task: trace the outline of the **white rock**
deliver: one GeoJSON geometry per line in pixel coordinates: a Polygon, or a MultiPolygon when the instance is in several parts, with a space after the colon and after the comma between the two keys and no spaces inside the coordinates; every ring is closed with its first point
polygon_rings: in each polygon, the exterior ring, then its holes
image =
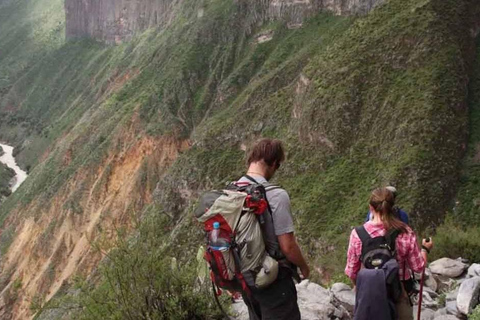
{"type": "Polygon", "coordinates": [[[456,301],[458,295],[459,289],[460,288],[458,288],[453,291],[447,293],[446,296],[446,301],[456,301]]]}
{"type": "Polygon", "coordinates": [[[436,274],[433,275],[433,276],[437,282],[438,286],[436,291],[443,292],[448,292],[452,290],[458,285],[457,281],[451,278],[442,275],[436,274]]]}
{"type": "MultiPolygon", "coordinates": [[[[298,303],[302,317],[302,320],[328,320],[334,317],[340,318],[344,318],[344,310],[336,308],[330,302],[330,291],[317,284],[305,280],[296,285],[298,297],[298,303]]],[[[232,304],[232,308],[235,314],[235,320],[249,320],[248,309],[242,300],[240,301],[232,304]]]]}
{"type": "Polygon", "coordinates": [[[430,269],[433,273],[443,275],[452,278],[459,277],[464,272],[467,267],[467,265],[460,261],[447,258],[442,258],[435,261],[430,264],[430,269]]]}
{"type": "Polygon", "coordinates": [[[457,298],[457,308],[460,313],[467,315],[472,312],[473,308],[479,303],[480,279],[480,277],[474,277],[464,281],[461,285],[459,291],[457,298]]]}
{"type": "Polygon", "coordinates": [[[354,309],[355,305],[355,294],[349,286],[343,283],[335,283],[331,288],[332,295],[333,297],[332,301],[334,305],[338,304],[344,306],[349,312],[353,314],[354,309]]]}
{"type": "Polygon", "coordinates": [[[345,319],[350,319],[354,316],[349,313],[343,306],[337,306],[335,310],[333,315],[335,318],[347,320],[345,319]]]}
{"type": "Polygon", "coordinates": [[[435,317],[434,320],[457,320],[459,319],[455,316],[451,315],[440,315],[442,316],[435,317]]]}
{"type": "Polygon", "coordinates": [[[244,302],[242,301],[238,301],[234,303],[233,302],[232,307],[233,312],[235,315],[235,319],[238,320],[249,320],[249,316],[248,309],[244,302]]]}
{"type": "Polygon", "coordinates": [[[447,301],[446,304],[446,308],[447,314],[455,315],[455,317],[458,313],[457,304],[456,306],[456,301],[447,301]]]}
{"type": "Polygon", "coordinates": [[[299,297],[299,301],[301,297],[307,301],[319,303],[324,304],[330,304],[330,293],[328,289],[324,288],[319,285],[308,280],[304,280],[299,284],[297,284],[297,290],[299,297]]]}
{"type": "Polygon", "coordinates": [[[434,318],[437,319],[437,317],[439,317],[443,315],[447,315],[447,311],[446,307],[444,308],[439,309],[436,311],[435,312],[434,318]]]}
{"type": "Polygon", "coordinates": [[[439,295],[433,290],[431,288],[424,286],[423,291],[429,295],[432,299],[434,299],[438,298],[439,295]]]}
{"type": "Polygon", "coordinates": [[[474,263],[469,268],[467,273],[468,277],[471,277],[480,276],[480,264],[474,263]]]}
{"type": "Polygon", "coordinates": [[[331,319],[334,314],[340,314],[339,310],[334,307],[330,302],[330,291],[315,283],[306,280],[297,285],[298,301],[299,306],[302,316],[302,320],[324,320],[331,319]]]}
{"type": "Polygon", "coordinates": [[[429,294],[429,293],[425,291],[423,292],[422,307],[425,308],[435,308],[435,310],[438,306],[438,302],[433,299],[429,294]]]}
{"type": "MultiPolygon", "coordinates": [[[[422,309],[421,313],[420,320],[433,320],[436,312],[430,309],[422,309]]],[[[413,312],[414,320],[417,320],[418,312],[418,306],[417,306],[413,308],[413,312]]]]}
{"type": "Polygon", "coordinates": [[[433,276],[433,275],[430,269],[426,267],[425,272],[425,276],[424,280],[425,282],[425,286],[429,287],[430,288],[434,291],[436,292],[438,290],[438,286],[437,282],[433,276]]]}

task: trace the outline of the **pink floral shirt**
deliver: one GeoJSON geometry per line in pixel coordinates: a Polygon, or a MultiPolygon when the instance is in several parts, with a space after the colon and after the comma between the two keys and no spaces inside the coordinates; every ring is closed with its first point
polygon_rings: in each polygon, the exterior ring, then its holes
{"type": "MultiPolygon", "coordinates": [[[[410,279],[410,273],[406,272],[403,276],[404,262],[407,270],[410,269],[416,272],[421,272],[425,266],[425,261],[418,246],[415,234],[409,226],[407,233],[401,233],[396,240],[396,247],[397,253],[396,260],[398,261],[400,268],[400,279],[410,279]]],[[[352,229],[347,256],[347,262],[345,270],[346,275],[353,280],[356,279],[358,273],[361,267],[361,263],[360,259],[362,248],[362,243],[355,229],[352,229]]],[[[364,223],[364,227],[371,237],[383,236],[386,234],[386,230],[382,224],[376,224],[371,221],[364,223]]]]}

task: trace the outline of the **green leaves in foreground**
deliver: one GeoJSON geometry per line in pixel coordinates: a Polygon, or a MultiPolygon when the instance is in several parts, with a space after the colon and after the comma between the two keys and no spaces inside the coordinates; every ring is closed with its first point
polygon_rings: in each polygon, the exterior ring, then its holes
{"type": "Polygon", "coordinates": [[[222,317],[213,299],[212,292],[209,288],[208,283],[202,286],[198,285],[195,264],[191,263],[172,269],[172,260],[167,257],[161,258],[146,254],[140,259],[136,256],[132,258],[128,253],[124,252],[117,256],[114,263],[109,262],[109,267],[105,268],[102,272],[104,278],[100,286],[94,289],[84,291],[82,299],[83,309],[82,319],[192,319],[221,319],[222,317]]]}
{"type": "MultiPolygon", "coordinates": [[[[223,317],[215,302],[208,278],[201,280],[198,273],[198,267],[204,263],[203,259],[197,261],[194,256],[188,261],[179,258],[180,254],[165,244],[168,237],[163,232],[170,222],[162,215],[155,213],[153,217],[146,218],[141,222],[137,233],[131,237],[126,237],[124,232],[118,232],[117,248],[105,254],[106,256],[96,272],[86,281],[76,281],[75,285],[69,289],[67,294],[56,301],[46,306],[41,313],[48,314],[47,309],[52,310],[55,304],[63,308],[68,305],[77,310],[74,315],[68,317],[86,320],[109,319],[128,319],[132,320],[147,319],[151,320],[156,319],[178,320],[183,319],[222,319],[223,317]]],[[[223,307],[228,310],[227,306],[223,307]]]]}

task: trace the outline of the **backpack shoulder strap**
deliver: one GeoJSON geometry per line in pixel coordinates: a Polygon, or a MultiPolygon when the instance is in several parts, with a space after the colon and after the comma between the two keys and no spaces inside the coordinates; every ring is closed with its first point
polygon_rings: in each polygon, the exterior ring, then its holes
{"type": "Polygon", "coordinates": [[[396,240],[399,234],[400,234],[400,230],[396,229],[394,229],[389,231],[388,231],[386,235],[385,236],[387,243],[393,252],[397,251],[396,250],[396,240]]]}
{"type": "Polygon", "coordinates": [[[245,175],[243,176],[252,182],[256,184],[259,184],[254,178],[247,174],[248,175],[245,175]]]}
{"type": "Polygon", "coordinates": [[[358,226],[360,227],[356,227],[355,229],[362,243],[362,246],[367,240],[371,239],[371,237],[366,230],[364,226],[358,226]]]}
{"type": "Polygon", "coordinates": [[[245,175],[243,176],[252,182],[256,184],[262,185],[265,187],[265,191],[270,191],[276,189],[281,189],[281,186],[271,184],[268,182],[260,183],[252,177],[249,175],[245,175]]]}

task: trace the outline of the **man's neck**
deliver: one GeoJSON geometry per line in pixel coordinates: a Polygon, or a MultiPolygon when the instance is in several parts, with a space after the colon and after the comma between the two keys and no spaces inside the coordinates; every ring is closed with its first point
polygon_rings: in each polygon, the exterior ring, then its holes
{"type": "Polygon", "coordinates": [[[259,163],[252,163],[249,167],[246,174],[252,176],[259,176],[265,178],[266,178],[266,168],[259,163]]]}
{"type": "Polygon", "coordinates": [[[265,175],[259,172],[251,171],[247,171],[246,175],[252,176],[256,176],[266,178],[263,176],[265,175]]]}

